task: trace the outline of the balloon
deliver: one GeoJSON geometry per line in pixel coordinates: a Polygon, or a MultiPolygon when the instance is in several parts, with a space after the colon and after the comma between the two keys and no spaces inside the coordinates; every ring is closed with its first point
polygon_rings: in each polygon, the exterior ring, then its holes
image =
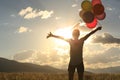
{"type": "Polygon", "coordinates": [[[92,4],[93,6],[97,4],[102,4],[101,0],[92,0],[92,4]]]}
{"type": "Polygon", "coordinates": [[[104,6],[101,4],[97,4],[93,6],[93,11],[95,15],[100,15],[104,13],[104,6]]]}
{"type": "Polygon", "coordinates": [[[82,17],[85,11],[83,10],[82,9],[79,13],[79,16],[82,17]]]}
{"type": "Polygon", "coordinates": [[[86,23],[87,27],[90,28],[95,28],[97,24],[97,22],[98,22],[96,18],[94,18],[93,22],[89,23],[86,23]]]}
{"type": "Polygon", "coordinates": [[[84,22],[87,23],[91,23],[94,19],[94,14],[90,11],[86,11],[82,14],[84,15],[81,15],[84,22]]]}
{"type": "Polygon", "coordinates": [[[105,11],[103,14],[99,15],[98,15],[95,17],[99,20],[101,20],[105,19],[106,15],[105,11]]]}
{"type": "Polygon", "coordinates": [[[92,3],[90,1],[86,0],[82,2],[81,6],[83,10],[88,11],[92,10],[92,3]]]}

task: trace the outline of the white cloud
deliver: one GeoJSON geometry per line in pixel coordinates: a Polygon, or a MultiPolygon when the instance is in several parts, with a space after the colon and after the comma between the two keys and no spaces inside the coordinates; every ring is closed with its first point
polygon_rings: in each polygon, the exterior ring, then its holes
{"type": "Polygon", "coordinates": [[[23,51],[22,51],[18,53],[16,53],[13,57],[14,60],[25,60],[27,58],[31,57],[33,54],[34,53],[36,52],[32,50],[25,50],[23,51]]]}
{"type": "Polygon", "coordinates": [[[120,44],[120,38],[117,38],[112,35],[108,33],[104,33],[103,35],[99,35],[95,37],[94,36],[93,42],[96,43],[109,44],[120,44]]]}
{"type": "Polygon", "coordinates": [[[120,66],[120,55],[119,51],[120,53],[120,48],[119,47],[114,45],[115,46],[111,45],[113,46],[110,45],[106,46],[98,44],[93,45],[93,44],[89,45],[85,45],[87,46],[84,46],[88,48],[84,50],[84,54],[86,54],[84,57],[85,64],[86,68],[102,68],[111,67],[111,65],[114,66],[120,66]]]}
{"type": "MultiPolygon", "coordinates": [[[[20,62],[28,62],[41,65],[48,65],[59,68],[63,68],[63,65],[65,69],[66,68],[68,64],[69,57],[68,54],[62,55],[61,56],[57,50],[55,50],[43,52],[35,50],[24,50],[24,51],[17,53],[13,56],[13,59],[20,62]]],[[[63,54],[65,53],[63,52],[62,52],[63,54]]]]}
{"type": "Polygon", "coordinates": [[[17,33],[22,33],[27,32],[31,32],[32,30],[26,27],[22,26],[18,28],[20,29],[17,30],[17,33]]]}
{"type": "Polygon", "coordinates": [[[51,16],[54,12],[53,11],[49,11],[45,10],[46,11],[40,11],[39,14],[41,17],[41,19],[46,19],[50,17],[51,17],[51,16]]]}
{"type": "Polygon", "coordinates": [[[107,8],[106,6],[106,10],[111,11],[115,10],[115,8],[113,7],[108,6],[107,8]]]}
{"type": "Polygon", "coordinates": [[[15,17],[17,16],[13,14],[9,15],[14,18],[15,17]]]}
{"type": "Polygon", "coordinates": [[[29,13],[24,16],[25,19],[29,19],[34,18],[39,16],[37,12],[36,11],[35,9],[34,11],[33,11],[29,13]]]}
{"type": "Polygon", "coordinates": [[[78,4],[73,4],[72,7],[76,7],[77,5],[78,4]]]}
{"type": "Polygon", "coordinates": [[[28,13],[31,12],[32,12],[33,8],[29,7],[25,8],[27,9],[22,9],[19,13],[19,15],[23,16],[28,13]]]}
{"type": "Polygon", "coordinates": [[[111,11],[114,10],[110,7],[106,7],[107,10],[111,11]]]}
{"type": "Polygon", "coordinates": [[[24,19],[30,19],[34,18],[39,17],[42,19],[46,19],[50,17],[51,17],[54,12],[54,11],[51,10],[51,11],[44,10],[44,11],[31,8],[32,7],[27,7],[26,9],[22,9],[19,13],[20,16],[24,17],[24,19]]]}
{"type": "Polygon", "coordinates": [[[105,64],[106,63],[119,61],[120,57],[119,59],[120,55],[119,53],[120,49],[116,48],[109,48],[111,49],[104,50],[101,52],[96,53],[96,55],[92,55],[87,57],[86,60],[87,58],[87,63],[90,64],[102,63],[105,64]]]}

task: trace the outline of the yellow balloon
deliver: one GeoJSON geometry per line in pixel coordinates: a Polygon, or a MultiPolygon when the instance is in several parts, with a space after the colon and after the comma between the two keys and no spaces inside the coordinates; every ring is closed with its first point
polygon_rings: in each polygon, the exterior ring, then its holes
{"type": "Polygon", "coordinates": [[[92,3],[90,1],[86,0],[82,2],[81,6],[83,10],[87,11],[91,11],[92,9],[92,3]]]}

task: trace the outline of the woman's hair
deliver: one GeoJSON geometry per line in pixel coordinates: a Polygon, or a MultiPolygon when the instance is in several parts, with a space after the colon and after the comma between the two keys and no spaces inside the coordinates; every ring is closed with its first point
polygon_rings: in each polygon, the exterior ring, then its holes
{"type": "Polygon", "coordinates": [[[79,29],[74,29],[72,33],[72,36],[75,37],[79,37],[80,33],[79,29]]]}

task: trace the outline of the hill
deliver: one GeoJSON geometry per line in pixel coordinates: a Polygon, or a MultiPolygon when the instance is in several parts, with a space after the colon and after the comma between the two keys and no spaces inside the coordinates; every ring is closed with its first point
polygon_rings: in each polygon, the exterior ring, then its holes
{"type": "Polygon", "coordinates": [[[52,73],[56,72],[54,73],[59,72],[64,72],[62,70],[58,69],[48,66],[42,66],[30,63],[21,63],[13,60],[9,60],[4,58],[0,58],[0,72],[46,72],[49,73],[47,72],[52,73]]]}
{"type": "MultiPolygon", "coordinates": [[[[38,72],[51,73],[67,73],[67,70],[63,70],[55,68],[50,66],[44,65],[45,66],[30,63],[21,63],[13,60],[9,60],[4,58],[0,58],[0,72],[38,72]]],[[[91,74],[91,72],[85,71],[86,74],[91,74]]]]}
{"type": "Polygon", "coordinates": [[[88,71],[96,73],[120,73],[120,66],[115,66],[117,67],[111,67],[105,68],[93,69],[88,69],[88,71]]]}

